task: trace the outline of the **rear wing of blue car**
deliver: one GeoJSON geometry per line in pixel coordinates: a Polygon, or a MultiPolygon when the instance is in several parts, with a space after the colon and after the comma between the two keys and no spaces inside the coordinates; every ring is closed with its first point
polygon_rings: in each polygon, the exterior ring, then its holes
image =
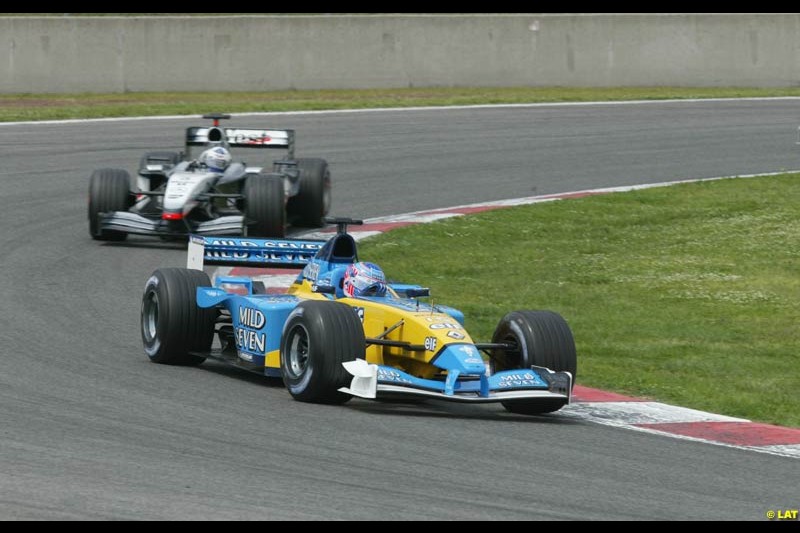
{"type": "Polygon", "coordinates": [[[244,266],[255,267],[299,268],[306,265],[324,245],[326,241],[320,240],[294,240],[278,239],[218,237],[191,235],[188,246],[187,269],[203,270],[204,265],[244,266]]]}
{"type": "Polygon", "coordinates": [[[226,144],[230,147],[253,148],[272,148],[288,150],[288,158],[292,159],[294,155],[294,144],[295,134],[294,130],[253,129],[249,128],[228,128],[214,126],[210,127],[189,127],[186,131],[186,143],[187,149],[192,146],[205,146],[216,143],[226,144]]]}

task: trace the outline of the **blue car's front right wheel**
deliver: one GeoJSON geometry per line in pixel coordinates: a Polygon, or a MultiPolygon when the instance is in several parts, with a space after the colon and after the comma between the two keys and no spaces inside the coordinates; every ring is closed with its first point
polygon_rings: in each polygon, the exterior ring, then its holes
{"type": "MultiPolygon", "coordinates": [[[[490,362],[494,372],[538,366],[547,368],[553,371],[567,371],[571,373],[574,381],[577,369],[577,358],[574,340],[570,327],[561,315],[551,311],[536,311],[524,310],[511,312],[501,319],[497,326],[492,339],[493,343],[508,344],[508,349],[493,349],[490,362]]],[[[564,406],[566,400],[554,399],[535,399],[531,400],[502,402],[507,411],[520,414],[537,415],[555,411],[564,406]]]]}

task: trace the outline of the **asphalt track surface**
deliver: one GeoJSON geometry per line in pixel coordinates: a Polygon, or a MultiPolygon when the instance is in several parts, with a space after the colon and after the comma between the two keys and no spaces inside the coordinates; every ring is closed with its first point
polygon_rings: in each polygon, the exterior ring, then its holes
{"type": "MultiPolygon", "coordinates": [[[[123,245],[97,243],[88,237],[86,214],[88,176],[95,167],[119,166],[133,170],[146,149],[180,148],[183,127],[198,124],[197,118],[52,125],[0,125],[0,270],[2,371],[0,375],[0,519],[393,519],[497,520],[534,519],[666,519],[763,520],[768,509],[797,509],[800,464],[797,460],[624,430],[558,416],[526,417],[509,414],[497,405],[386,404],[355,400],[339,408],[294,402],[281,384],[211,363],[189,369],[150,364],[142,350],[138,323],[142,287],[154,268],[184,264],[185,246],[136,238],[123,245]]],[[[299,155],[328,158],[334,178],[333,214],[367,217],[485,201],[590,188],[799,168],[800,150],[794,145],[800,118],[800,100],[676,103],[322,114],[243,118],[235,123],[296,128],[299,155]]]]}

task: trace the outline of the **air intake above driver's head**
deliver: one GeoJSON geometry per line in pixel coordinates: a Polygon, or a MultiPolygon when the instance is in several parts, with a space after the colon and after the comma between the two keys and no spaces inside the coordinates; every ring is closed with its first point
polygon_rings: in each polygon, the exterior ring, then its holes
{"type": "Polygon", "coordinates": [[[331,256],[331,261],[336,262],[353,262],[357,260],[356,255],[356,248],[354,239],[348,234],[340,234],[335,237],[335,239],[331,256]]]}
{"type": "Polygon", "coordinates": [[[207,137],[209,142],[221,142],[224,137],[224,133],[222,129],[215,127],[209,128],[207,137]]]}

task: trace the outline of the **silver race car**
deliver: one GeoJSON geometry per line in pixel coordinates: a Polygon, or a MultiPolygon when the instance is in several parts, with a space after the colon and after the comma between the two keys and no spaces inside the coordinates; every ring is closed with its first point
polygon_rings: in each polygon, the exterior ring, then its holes
{"type": "Polygon", "coordinates": [[[210,127],[187,127],[185,153],[163,151],[149,152],[142,156],[138,172],[136,190],[132,190],[130,175],[126,170],[113,168],[96,169],[90,177],[88,209],[90,235],[96,240],[121,241],[131,234],[171,237],[179,237],[191,234],[238,235],[261,237],[284,237],[287,222],[303,227],[321,227],[330,208],[331,194],[331,177],[326,160],[319,158],[294,158],[294,130],[281,130],[220,127],[220,120],[229,119],[231,115],[215,114],[202,115],[214,121],[210,127]],[[273,161],[271,169],[247,165],[241,161],[233,161],[229,151],[233,148],[269,148],[286,150],[285,157],[273,161]],[[205,151],[196,158],[191,153],[199,148],[205,151]]]}

